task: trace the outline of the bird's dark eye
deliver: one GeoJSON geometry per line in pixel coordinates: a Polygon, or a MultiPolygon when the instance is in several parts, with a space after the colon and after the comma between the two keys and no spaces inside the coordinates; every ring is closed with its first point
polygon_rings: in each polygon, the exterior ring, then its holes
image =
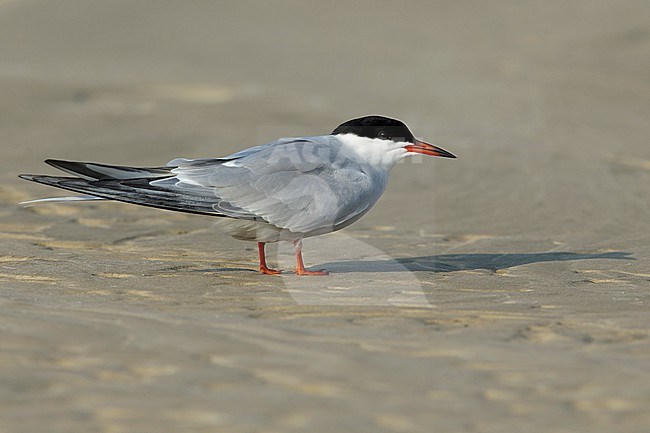
{"type": "Polygon", "coordinates": [[[378,138],[381,139],[386,140],[390,139],[389,135],[384,131],[379,131],[378,134],[378,138]]]}

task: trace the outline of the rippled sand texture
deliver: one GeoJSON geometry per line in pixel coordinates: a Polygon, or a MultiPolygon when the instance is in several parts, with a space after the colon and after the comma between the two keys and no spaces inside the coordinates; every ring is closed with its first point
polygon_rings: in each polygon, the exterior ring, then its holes
{"type": "MultiPolygon", "coordinates": [[[[649,138],[650,7],[646,1],[506,2],[318,2],[36,1],[0,0],[0,433],[27,432],[563,432],[648,432],[650,399],[650,155],[649,138]],[[395,167],[387,193],[372,212],[345,231],[304,242],[306,264],[332,271],[327,278],[269,277],[256,273],[256,246],[221,235],[211,219],[104,202],[19,209],[16,202],[60,193],[16,179],[19,172],[54,173],[41,161],[48,157],[153,166],[177,157],[219,156],[281,136],[326,133],[349,117],[379,112],[406,120],[417,134],[459,155],[458,161],[419,159],[395,167]]],[[[293,265],[288,245],[270,246],[270,263],[289,270],[293,265]]]]}

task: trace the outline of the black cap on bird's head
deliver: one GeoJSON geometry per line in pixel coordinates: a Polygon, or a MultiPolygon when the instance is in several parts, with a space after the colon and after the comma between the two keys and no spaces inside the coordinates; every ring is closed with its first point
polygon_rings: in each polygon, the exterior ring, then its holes
{"type": "Polygon", "coordinates": [[[343,134],[353,134],[360,137],[410,143],[412,143],[403,147],[410,153],[418,153],[427,155],[451,158],[456,158],[456,156],[445,150],[420,140],[416,139],[407,126],[401,121],[396,119],[375,115],[371,115],[353,119],[345,122],[338,126],[332,133],[332,135],[343,134]]]}
{"type": "Polygon", "coordinates": [[[341,134],[354,134],[358,136],[375,139],[376,138],[396,141],[397,142],[413,142],[414,136],[405,124],[399,120],[386,117],[373,115],[354,119],[345,122],[338,126],[332,133],[332,135],[341,134]]]}

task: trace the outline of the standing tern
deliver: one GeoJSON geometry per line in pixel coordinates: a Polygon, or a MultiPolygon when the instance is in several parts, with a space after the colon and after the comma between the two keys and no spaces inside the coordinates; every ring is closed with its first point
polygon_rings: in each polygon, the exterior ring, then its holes
{"type": "Polygon", "coordinates": [[[305,268],[302,256],[302,239],[339,230],[357,221],[373,207],[385,190],[390,170],[398,161],[417,154],[455,158],[450,152],[415,138],[407,126],[399,120],[373,115],[353,119],[340,124],[330,135],[284,138],[237,152],[226,157],[194,159],[176,158],[163,167],[144,168],[47,159],[46,163],[73,175],[69,177],[21,174],[20,178],[84,194],[80,196],[44,199],[24,203],[63,201],[112,200],[169,210],[221,217],[225,228],[233,238],[258,242],[260,269],[262,274],[278,274],[282,271],[269,268],[266,261],[265,243],[281,241],[293,242],[297,266],[294,272],[298,275],[327,275],[325,270],[312,271],[305,268]]]}

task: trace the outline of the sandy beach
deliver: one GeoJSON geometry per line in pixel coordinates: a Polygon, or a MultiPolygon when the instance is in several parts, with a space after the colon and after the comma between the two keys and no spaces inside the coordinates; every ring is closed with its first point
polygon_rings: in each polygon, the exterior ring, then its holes
{"type": "MultiPolygon", "coordinates": [[[[0,2],[0,433],[51,432],[310,432],[643,433],[650,427],[650,80],[650,6],[647,1],[497,2],[443,1],[275,2],[7,0],[0,2]],[[42,160],[52,158],[157,167],[176,157],[217,157],[279,137],[326,134],[346,119],[375,113],[403,119],[416,134],[458,155],[458,160],[417,158],[394,167],[386,194],[369,214],[344,231],[304,241],[306,266],[329,269],[329,277],[263,276],[257,272],[256,245],[224,236],[211,218],[112,203],[18,207],[20,201],[66,193],[20,180],[18,173],[55,174],[42,160]]],[[[288,244],[269,246],[270,263],[289,270],[293,265],[288,244]]]]}

